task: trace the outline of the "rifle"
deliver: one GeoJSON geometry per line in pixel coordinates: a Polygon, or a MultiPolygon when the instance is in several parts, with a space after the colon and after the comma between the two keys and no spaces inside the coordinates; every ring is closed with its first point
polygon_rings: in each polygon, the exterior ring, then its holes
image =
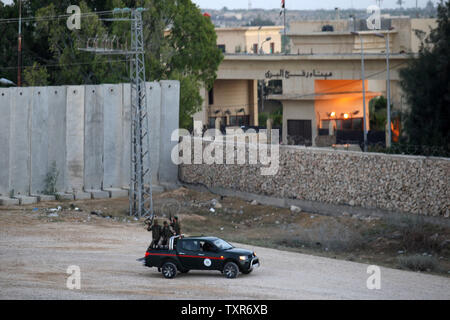
{"type": "Polygon", "coordinates": [[[154,215],[151,215],[151,216],[147,218],[144,222],[144,223],[147,227],[147,230],[150,231],[151,226],[152,228],[154,217],[154,215]]]}

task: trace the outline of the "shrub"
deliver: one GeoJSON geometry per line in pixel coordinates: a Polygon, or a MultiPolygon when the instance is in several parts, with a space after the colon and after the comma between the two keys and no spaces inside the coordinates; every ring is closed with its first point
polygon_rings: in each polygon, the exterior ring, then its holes
{"type": "Polygon", "coordinates": [[[401,268],[408,269],[414,271],[433,271],[438,269],[438,263],[437,259],[433,257],[428,255],[424,255],[416,254],[417,255],[403,256],[398,257],[398,262],[401,268]]]}

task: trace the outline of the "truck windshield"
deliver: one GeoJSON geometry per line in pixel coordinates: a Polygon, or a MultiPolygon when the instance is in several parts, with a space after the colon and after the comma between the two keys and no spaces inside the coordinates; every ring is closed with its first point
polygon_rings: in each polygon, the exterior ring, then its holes
{"type": "Polygon", "coordinates": [[[217,239],[213,241],[213,244],[218,248],[222,250],[225,250],[233,248],[233,246],[229,244],[229,243],[221,239],[217,239]]]}

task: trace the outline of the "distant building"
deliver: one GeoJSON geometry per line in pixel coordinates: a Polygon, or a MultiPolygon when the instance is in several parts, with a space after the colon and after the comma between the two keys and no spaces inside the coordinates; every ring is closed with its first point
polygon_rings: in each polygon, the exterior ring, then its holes
{"type": "Polygon", "coordinates": [[[281,53],[281,32],[284,28],[280,26],[264,26],[260,27],[247,27],[225,28],[216,28],[217,39],[217,43],[224,53],[231,54],[237,53],[259,54],[259,53],[270,54],[281,53]]]}
{"type": "Polygon", "coordinates": [[[264,99],[266,104],[270,101],[276,101],[282,105],[283,113],[282,137],[285,144],[299,144],[317,146],[318,136],[328,134],[331,128],[342,133],[354,133],[359,137],[363,129],[363,97],[361,75],[361,52],[360,37],[350,32],[358,30],[363,41],[365,54],[366,100],[367,129],[370,129],[369,120],[369,101],[373,98],[382,95],[386,96],[386,37],[389,37],[390,49],[391,101],[394,111],[407,109],[399,83],[399,70],[404,67],[410,55],[418,52],[421,40],[437,22],[433,19],[390,18],[382,20],[382,30],[369,31],[364,20],[297,21],[290,24],[288,35],[290,42],[290,54],[280,54],[282,27],[216,28],[218,38],[217,43],[225,53],[225,58],[219,67],[217,79],[212,90],[203,92],[204,100],[203,110],[195,115],[194,119],[214,128],[215,118],[221,118],[223,124],[227,126],[254,125],[266,125],[258,123],[258,104],[263,98],[257,84],[264,82],[266,88],[264,99]],[[263,44],[263,53],[252,46],[260,44],[269,37],[273,40],[274,51],[269,49],[271,40],[263,44]]]}

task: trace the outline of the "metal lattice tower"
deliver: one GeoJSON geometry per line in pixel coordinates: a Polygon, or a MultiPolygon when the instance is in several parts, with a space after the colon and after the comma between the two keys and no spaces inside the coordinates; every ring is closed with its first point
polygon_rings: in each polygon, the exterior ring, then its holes
{"type": "Polygon", "coordinates": [[[119,39],[114,37],[108,41],[107,37],[102,39],[103,47],[97,47],[99,39],[89,39],[87,42],[87,47],[79,50],[106,55],[125,55],[130,57],[131,108],[131,132],[130,185],[129,196],[130,214],[139,218],[147,217],[153,220],[154,215],[153,208],[150,154],[150,146],[149,117],[147,107],[145,67],[145,56],[142,13],[145,9],[141,8],[131,9],[126,8],[124,9],[114,9],[114,13],[125,15],[130,15],[130,17],[126,17],[107,19],[101,19],[108,21],[131,21],[131,49],[126,48],[127,44],[120,48],[119,39]],[[91,40],[95,47],[88,46],[91,40]]]}
{"type": "Polygon", "coordinates": [[[132,150],[131,157],[130,205],[130,215],[134,213],[139,218],[148,216],[152,218],[153,213],[152,189],[150,159],[150,146],[149,119],[147,109],[147,105],[145,80],[145,71],[143,27],[142,14],[138,9],[133,12],[133,20],[131,26],[131,49],[135,51],[135,58],[131,63],[131,98],[132,102],[131,123],[132,150]]]}

